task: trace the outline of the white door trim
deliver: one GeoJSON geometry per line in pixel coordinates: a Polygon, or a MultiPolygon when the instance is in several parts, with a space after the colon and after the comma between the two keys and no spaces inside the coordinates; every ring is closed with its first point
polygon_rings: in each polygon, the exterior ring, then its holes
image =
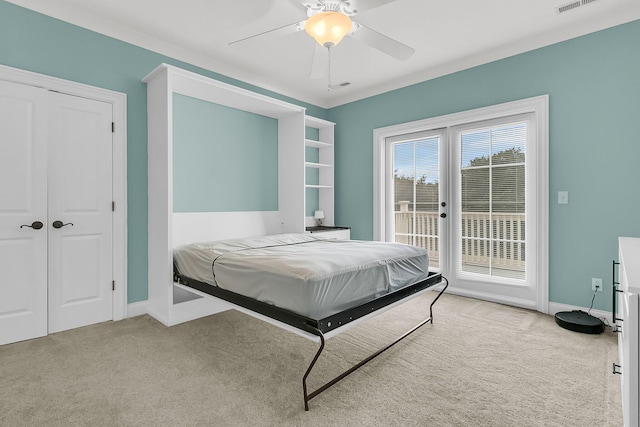
{"type": "Polygon", "coordinates": [[[115,125],[113,136],[113,198],[116,208],[113,214],[113,279],[116,285],[113,294],[113,320],[120,320],[127,317],[127,194],[126,155],[127,151],[126,94],[40,74],[11,67],[0,65],[0,80],[28,85],[72,95],[110,103],[113,107],[113,118],[115,125]]]}
{"type": "MultiPolygon", "coordinates": [[[[549,95],[542,95],[534,97],[457,113],[374,129],[373,136],[373,204],[374,240],[385,240],[385,223],[386,223],[384,203],[385,197],[385,144],[386,138],[402,134],[441,128],[447,128],[468,123],[472,121],[484,121],[508,115],[535,113],[538,118],[536,131],[538,140],[536,157],[538,164],[535,166],[538,172],[537,207],[537,222],[536,227],[538,245],[537,250],[538,256],[537,271],[538,283],[535,307],[530,307],[547,314],[549,308],[548,293],[548,212],[549,208],[548,167],[548,152],[549,130],[548,125],[549,95]]],[[[517,301],[513,301],[514,305],[523,305],[517,301]]]]}

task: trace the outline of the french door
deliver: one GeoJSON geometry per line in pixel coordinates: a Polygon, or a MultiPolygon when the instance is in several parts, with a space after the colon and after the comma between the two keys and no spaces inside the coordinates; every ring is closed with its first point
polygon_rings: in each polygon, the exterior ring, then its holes
{"type": "Polygon", "coordinates": [[[536,111],[524,112],[483,114],[490,118],[478,119],[482,114],[454,115],[378,131],[379,168],[384,171],[378,179],[384,182],[384,196],[379,198],[379,238],[423,247],[429,251],[431,270],[442,272],[450,281],[453,291],[460,294],[546,311],[546,264],[541,255],[546,253],[546,213],[547,206],[545,138],[540,139],[540,114],[536,111]]]}
{"type": "Polygon", "coordinates": [[[532,113],[507,117],[451,127],[449,136],[451,157],[450,166],[450,175],[452,203],[449,216],[453,249],[450,253],[450,263],[449,274],[455,278],[456,286],[468,294],[523,306],[531,306],[537,297],[536,265],[537,261],[537,235],[535,231],[537,220],[537,178],[535,147],[536,136],[535,117],[532,113]]]}
{"type": "Polygon", "coordinates": [[[389,138],[387,148],[387,157],[392,165],[387,169],[393,174],[388,178],[387,223],[386,229],[388,232],[386,240],[422,247],[429,251],[429,268],[433,271],[442,271],[442,267],[447,265],[448,231],[447,222],[442,220],[446,217],[447,194],[446,177],[447,165],[446,133],[443,129],[434,131],[421,132],[389,138]]]}

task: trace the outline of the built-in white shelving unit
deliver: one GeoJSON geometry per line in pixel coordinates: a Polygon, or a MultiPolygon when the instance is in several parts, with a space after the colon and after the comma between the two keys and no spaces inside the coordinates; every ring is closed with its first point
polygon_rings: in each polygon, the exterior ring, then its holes
{"type": "Polygon", "coordinates": [[[234,234],[259,232],[266,234],[293,232],[304,233],[307,220],[305,214],[306,168],[318,168],[320,182],[314,186],[319,190],[319,206],[325,213],[327,224],[333,224],[333,123],[305,116],[305,108],[240,88],[162,63],[142,80],[147,84],[148,138],[148,275],[149,290],[147,307],[149,314],[166,325],[172,325],[228,309],[227,305],[212,298],[203,297],[173,282],[172,250],[174,245],[205,240],[215,240],[215,236],[234,237],[246,237],[234,234]],[[278,212],[203,213],[173,214],[173,94],[179,94],[278,120],[278,212]],[[318,163],[305,162],[305,151],[307,146],[319,149],[318,163]],[[319,141],[305,140],[305,126],[318,128],[319,141]]]}
{"type": "MultiPolygon", "coordinates": [[[[317,189],[318,193],[318,209],[323,211],[325,215],[323,222],[324,225],[335,225],[334,214],[334,130],[335,124],[328,121],[308,116],[305,116],[305,126],[308,127],[318,129],[318,140],[306,139],[304,145],[318,150],[318,162],[311,162],[305,161],[305,168],[318,169],[318,183],[313,183],[305,182],[305,191],[308,189],[317,189]]],[[[307,216],[305,220],[305,226],[311,226],[316,225],[313,216],[307,216]]]]}

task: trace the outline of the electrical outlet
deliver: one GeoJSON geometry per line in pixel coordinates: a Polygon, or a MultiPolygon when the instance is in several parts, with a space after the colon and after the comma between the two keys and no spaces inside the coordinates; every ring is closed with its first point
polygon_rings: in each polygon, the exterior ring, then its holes
{"type": "Polygon", "coordinates": [[[592,278],[592,289],[593,291],[602,292],[603,289],[601,288],[603,287],[602,280],[601,278],[592,278]]]}
{"type": "Polygon", "coordinates": [[[567,204],[569,203],[568,198],[568,191],[559,191],[558,194],[558,204],[567,204]]]}

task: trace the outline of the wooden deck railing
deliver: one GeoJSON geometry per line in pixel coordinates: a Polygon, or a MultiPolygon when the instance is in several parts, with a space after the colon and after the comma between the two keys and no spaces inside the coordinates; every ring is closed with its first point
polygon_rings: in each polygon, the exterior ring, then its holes
{"type": "MultiPolygon", "coordinates": [[[[462,212],[462,264],[468,266],[490,267],[508,270],[525,271],[525,213],[468,213],[462,212]]],[[[395,223],[396,241],[422,247],[429,251],[432,266],[439,266],[439,251],[438,236],[439,212],[417,212],[414,220],[413,212],[401,211],[395,213],[395,223]]]]}

